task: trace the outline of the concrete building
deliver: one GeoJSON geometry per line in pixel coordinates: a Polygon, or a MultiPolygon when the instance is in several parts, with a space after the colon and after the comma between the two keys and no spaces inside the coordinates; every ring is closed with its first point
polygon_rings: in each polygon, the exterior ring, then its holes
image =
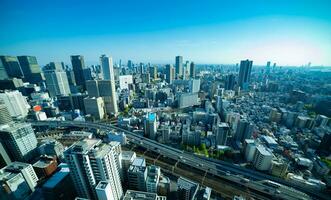
{"type": "Polygon", "coordinates": [[[84,99],[84,104],[86,112],[86,114],[91,114],[91,116],[95,118],[97,120],[103,119],[105,115],[104,108],[104,102],[102,98],[102,97],[88,97],[84,99]]]}
{"type": "Polygon", "coordinates": [[[252,162],[254,158],[254,156],[256,149],[256,145],[254,140],[252,139],[245,139],[244,146],[244,151],[245,157],[248,162],[252,162]]]}
{"type": "Polygon", "coordinates": [[[152,193],[157,193],[158,189],[158,185],[160,176],[161,175],[161,171],[160,167],[153,165],[147,167],[147,172],[146,187],[146,191],[152,193]]]}
{"type": "Polygon", "coordinates": [[[57,166],[57,162],[56,157],[49,156],[45,155],[43,155],[33,164],[33,168],[37,175],[39,179],[47,178],[51,176],[56,170],[58,165],[57,166]]]}
{"type": "Polygon", "coordinates": [[[178,199],[183,200],[194,200],[198,191],[199,187],[199,184],[187,179],[180,177],[177,181],[177,185],[178,199]]]}
{"type": "Polygon", "coordinates": [[[16,56],[0,56],[0,60],[2,61],[2,65],[4,66],[6,73],[7,77],[12,78],[24,78],[24,75],[19,62],[16,56]]]}
{"type": "Polygon", "coordinates": [[[30,107],[30,106],[27,101],[27,100],[22,94],[22,93],[17,90],[13,91],[5,91],[2,93],[0,93],[0,99],[2,99],[2,101],[7,108],[9,112],[11,117],[16,118],[25,118],[28,114],[30,107]]]}
{"type": "Polygon", "coordinates": [[[37,140],[34,132],[31,126],[31,124],[25,123],[12,123],[9,125],[4,125],[0,126],[0,140],[1,142],[4,146],[12,161],[28,161],[35,157],[35,150],[37,146],[37,140]]]}
{"type": "Polygon", "coordinates": [[[123,183],[126,184],[128,183],[128,170],[129,168],[136,158],[136,153],[132,151],[122,151],[122,155],[121,159],[122,165],[123,183]]]}
{"type": "Polygon", "coordinates": [[[253,124],[249,122],[245,119],[240,119],[238,123],[237,129],[236,130],[235,135],[234,137],[236,141],[244,142],[245,139],[250,139],[252,135],[253,131],[253,124]]]}
{"type": "Polygon", "coordinates": [[[133,79],[132,75],[123,75],[119,76],[119,86],[121,90],[126,89],[128,90],[129,89],[129,85],[132,84],[133,84],[133,79]]]}
{"type": "Polygon", "coordinates": [[[111,184],[107,181],[100,181],[96,187],[96,193],[99,200],[110,200],[115,199],[114,195],[111,188],[111,184]]]}
{"type": "Polygon", "coordinates": [[[144,158],[136,158],[128,170],[128,176],[129,184],[128,184],[130,189],[142,191],[146,191],[146,181],[147,175],[146,162],[144,158]]]}
{"type": "Polygon", "coordinates": [[[191,78],[195,78],[196,73],[195,66],[194,62],[191,62],[190,65],[190,76],[191,78]]]}
{"type": "Polygon", "coordinates": [[[17,57],[24,75],[24,80],[25,82],[29,82],[35,84],[37,84],[41,82],[44,78],[41,72],[41,69],[39,65],[35,56],[19,56],[17,57]]]}
{"type": "Polygon", "coordinates": [[[123,199],[124,200],[166,200],[166,197],[160,196],[159,196],[155,193],[144,192],[142,191],[127,190],[123,199]]]}
{"type": "Polygon", "coordinates": [[[0,170],[3,171],[11,173],[16,174],[20,173],[23,176],[31,191],[35,191],[35,188],[37,185],[38,178],[31,164],[19,162],[12,162],[11,164],[0,170]]]}
{"type": "Polygon", "coordinates": [[[12,118],[7,107],[4,102],[3,99],[0,98],[0,125],[7,124],[11,122],[12,122],[12,118]]]}
{"type": "Polygon", "coordinates": [[[278,160],[273,160],[271,166],[270,173],[274,176],[276,176],[282,178],[286,177],[288,167],[288,163],[284,162],[286,161],[278,160]]]}
{"type": "Polygon", "coordinates": [[[271,164],[273,157],[272,153],[269,152],[269,150],[262,146],[257,146],[256,149],[253,160],[253,164],[256,169],[262,171],[266,171],[270,169],[271,165],[271,164]]]}
{"type": "Polygon", "coordinates": [[[0,184],[1,182],[0,191],[0,196],[2,200],[19,200],[28,198],[32,191],[30,189],[28,184],[21,173],[15,173],[7,172],[4,170],[0,170],[0,184]]]}
{"type": "Polygon", "coordinates": [[[178,107],[181,108],[185,108],[197,105],[199,105],[199,102],[198,93],[182,93],[180,94],[179,94],[177,98],[178,98],[178,107]]]}
{"type": "Polygon", "coordinates": [[[65,157],[67,162],[70,169],[72,178],[79,197],[91,199],[97,199],[97,194],[95,189],[99,181],[109,181],[113,195],[114,199],[122,199],[123,195],[123,192],[120,179],[120,174],[117,168],[115,159],[116,153],[110,145],[102,143],[100,139],[85,139],[75,143],[64,152],[65,157]]]}
{"type": "Polygon", "coordinates": [[[167,65],[166,66],[165,72],[166,76],[166,81],[168,84],[172,84],[172,82],[174,79],[174,69],[172,65],[169,64],[167,65]]]}

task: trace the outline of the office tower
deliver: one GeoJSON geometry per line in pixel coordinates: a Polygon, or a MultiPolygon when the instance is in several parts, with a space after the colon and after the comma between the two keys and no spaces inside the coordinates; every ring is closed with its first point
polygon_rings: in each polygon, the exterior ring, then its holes
{"type": "Polygon", "coordinates": [[[44,73],[46,81],[47,88],[51,97],[55,97],[59,95],[68,95],[71,93],[66,72],[65,72],[61,69],[60,68],[55,66],[56,67],[51,67],[48,71],[48,69],[44,71],[44,73]]]}
{"type": "Polygon", "coordinates": [[[221,114],[223,110],[223,101],[221,96],[216,96],[216,109],[219,114],[221,114]]]}
{"type": "Polygon", "coordinates": [[[75,76],[74,75],[74,71],[70,69],[66,69],[65,71],[67,75],[69,85],[72,86],[76,86],[75,76]]]}
{"type": "Polygon", "coordinates": [[[40,67],[35,56],[19,56],[17,57],[24,75],[24,81],[29,82],[35,84],[37,84],[43,81],[43,78],[40,67]]]}
{"type": "Polygon", "coordinates": [[[85,68],[84,70],[83,68],[84,79],[85,81],[89,80],[93,80],[91,68],[85,68]]]}
{"type": "Polygon", "coordinates": [[[150,77],[155,80],[156,78],[157,80],[157,66],[155,65],[150,67],[149,68],[150,77]]]}
{"type": "Polygon", "coordinates": [[[87,81],[86,82],[86,89],[88,93],[89,96],[92,97],[100,97],[98,85],[98,80],[89,80],[87,81]]]}
{"type": "Polygon", "coordinates": [[[172,65],[168,64],[167,66],[166,64],[166,74],[165,72],[166,76],[166,82],[170,84],[171,84],[174,78],[174,69],[172,65]]]}
{"type": "Polygon", "coordinates": [[[17,173],[21,173],[23,176],[29,187],[31,191],[35,191],[35,188],[37,185],[38,178],[31,164],[19,162],[12,162],[12,163],[4,168],[4,171],[17,174],[17,173]]]}
{"type": "Polygon", "coordinates": [[[105,114],[104,109],[105,106],[102,97],[86,97],[84,100],[84,105],[86,114],[90,114],[95,120],[99,120],[104,118],[105,114]]]}
{"type": "Polygon", "coordinates": [[[272,62],[268,61],[266,67],[266,74],[270,74],[271,63],[272,62]]]}
{"type": "Polygon", "coordinates": [[[176,56],[175,61],[175,69],[176,73],[175,71],[177,77],[182,76],[183,74],[183,57],[181,56],[176,56]]]}
{"type": "Polygon", "coordinates": [[[111,184],[107,181],[100,181],[96,187],[96,192],[98,200],[110,200],[115,199],[114,194],[112,192],[111,188],[111,184]]]}
{"type": "Polygon", "coordinates": [[[218,126],[218,128],[216,134],[216,144],[219,145],[226,145],[228,134],[229,136],[229,131],[230,129],[228,124],[226,123],[220,123],[218,126]]]}
{"type": "Polygon", "coordinates": [[[240,64],[240,68],[238,81],[239,87],[243,89],[247,89],[250,81],[251,70],[253,62],[254,61],[246,60],[242,60],[240,64]]]}
{"type": "Polygon", "coordinates": [[[185,178],[181,177],[177,180],[177,185],[178,199],[183,200],[191,200],[195,199],[196,196],[199,188],[199,184],[185,178]]]}
{"type": "Polygon", "coordinates": [[[122,165],[123,182],[125,184],[129,183],[128,182],[128,170],[130,166],[136,158],[136,153],[132,151],[124,151],[123,150],[121,159],[122,165]]]}
{"type": "Polygon", "coordinates": [[[119,86],[121,90],[127,89],[128,90],[130,85],[133,84],[133,76],[131,75],[121,75],[123,76],[119,76],[119,86]]]}
{"type": "Polygon", "coordinates": [[[85,83],[84,74],[83,70],[85,69],[84,57],[81,55],[72,55],[71,58],[72,67],[74,72],[75,80],[76,84],[82,88],[85,89],[85,83]]]}
{"type": "Polygon", "coordinates": [[[37,140],[34,132],[31,126],[31,124],[23,123],[13,123],[9,125],[4,125],[0,127],[0,133],[1,137],[0,140],[4,146],[11,159],[11,160],[24,161],[28,161],[34,157],[34,152],[37,146],[37,140]]]}
{"type": "Polygon", "coordinates": [[[3,65],[1,58],[0,61],[0,80],[4,80],[9,78],[9,77],[6,71],[4,64],[3,65]]]}
{"type": "Polygon", "coordinates": [[[111,192],[113,195],[113,199],[118,200],[123,198],[123,192],[120,180],[119,172],[116,166],[114,149],[109,145],[104,143],[99,139],[85,139],[75,143],[67,149],[64,153],[67,163],[70,169],[70,174],[74,183],[77,192],[79,197],[91,199],[97,199],[96,187],[100,181],[106,181],[110,184],[111,192]]]}
{"type": "Polygon", "coordinates": [[[4,124],[8,124],[8,123],[12,122],[12,118],[7,107],[1,97],[0,99],[0,125],[4,124]]]}
{"type": "Polygon", "coordinates": [[[114,157],[115,165],[117,169],[118,173],[119,171],[120,180],[123,181],[123,171],[122,171],[123,169],[121,159],[122,161],[122,154],[121,143],[117,141],[111,141],[108,143],[111,147],[111,149],[113,153],[114,157]]]}
{"type": "Polygon", "coordinates": [[[160,167],[153,165],[147,167],[147,172],[146,187],[146,191],[149,192],[153,193],[157,193],[158,186],[159,180],[161,173],[160,167]]]}
{"type": "Polygon", "coordinates": [[[194,62],[191,62],[190,65],[190,76],[191,78],[195,78],[195,72],[196,74],[195,70],[195,66],[194,62]]]}
{"type": "Polygon", "coordinates": [[[59,71],[63,71],[62,63],[60,62],[50,62],[50,63],[46,65],[43,69],[44,70],[48,70],[59,71]]]}
{"type": "Polygon", "coordinates": [[[262,146],[258,146],[257,148],[256,146],[256,150],[254,155],[253,162],[254,167],[258,170],[265,171],[269,170],[271,166],[271,164],[273,157],[272,153],[268,152],[270,151],[266,149],[266,148],[262,146]]]}
{"type": "Polygon", "coordinates": [[[234,136],[236,141],[244,142],[245,139],[247,139],[251,138],[253,131],[253,124],[244,119],[240,119],[242,120],[239,120],[236,131],[235,136],[234,136]]]}
{"type": "Polygon", "coordinates": [[[234,88],[236,80],[235,80],[236,78],[234,74],[230,74],[226,76],[225,79],[225,90],[234,90],[234,88]]]}
{"type": "Polygon", "coordinates": [[[133,62],[130,60],[128,60],[127,68],[128,67],[130,69],[134,68],[133,67],[133,62]]]}
{"type": "Polygon", "coordinates": [[[0,139],[0,168],[2,168],[10,164],[11,162],[11,160],[6,150],[1,141],[0,139]]]}
{"type": "Polygon", "coordinates": [[[117,102],[117,96],[115,88],[114,72],[113,67],[112,58],[105,55],[103,55],[100,57],[101,65],[103,73],[104,82],[101,81],[99,85],[99,89],[100,88],[102,84],[102,87],[107,88],[107,92],[104,92],[107,94],[101,94],[99,95],[103,96],[107,97],[107,105],[109,102],[108,110],[115,115],[117,115],[118,111],[117,102]]]}
{"type": "Polygon", "coordinates": [[[145,160],[144,158],[136,158],[128,170],[128,178],[129,188],[133,190],[146,191],[146,185],[147,171],[146,167],[145,160]]]}
{"type": "Polygon", "coordinates": [[[8,76],[8,77],[13,78],[24,78],[24,75],[19,62],[16,56],[0,56],[0,58],[8,76]]]}
{"type": "Polygon", "coordinates": [[[141,74],[143,74],[145,70],[144,69],[144,65],[145,64],[141,63],[139,65],[139,74],[143,75],[141,74]]]}
{"type": "Polygon", "coordinates": [[[25,118],[29,112],[30,106],[27,101],[25,97],[17,90],[13,91],[5,91],[2,93],[0,93],[0,98],[7,108],[9,112],[11,117],[18,118],[25,118]]]}
{"type": "Polygon", "coordinates": [[[147,136],[151,139],[155,140],[156,139],[157,125],[156,118],[156,114],[154,113],[148,113],[145,118],[144,125],[144,129],[146,137],[147,136]]]}

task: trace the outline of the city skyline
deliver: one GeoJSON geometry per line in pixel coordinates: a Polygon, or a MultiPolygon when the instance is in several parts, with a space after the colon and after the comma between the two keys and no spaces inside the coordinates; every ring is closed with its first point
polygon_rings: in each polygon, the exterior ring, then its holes
{"type": "Polygon", "coordinates": [[[311,62],[313,66],[318,65],[331,66],[331,60],[329,56],[331,52],[331,15],[327,8],[330,2],[321,0],[317,2],[308,0],[304,1],[270,1],[266,3],[258,0],[249,2],[241,1],[234,3],[222,1],[209,1],[205,5],[195,1],[169,1],[161,3],[146,0],[138,2],[122,3],[110,1],[100,1],[93,5],[83,2],[78,4],[59,1],[50,3],[41,1],[29,2],[3,1],[3,11],[0,16],[4,32],[0,33],[0,54],[11,55],[29,55],[36,56],[40,64],[44,65],[52,61],[70,63],[70,55],[84,55],[87,64],[98,64],[99,55],[107,54],[113,57],[116,62],[130,60],[137,62],[149,62],[163,64],[174,63],[173,56],[182,55],[184,60],[193,60],[198,64],[233,64],[247,58],[254,61],[255,65],[265,65],[268,60],[282,66],[302,66],[311,62]]]}

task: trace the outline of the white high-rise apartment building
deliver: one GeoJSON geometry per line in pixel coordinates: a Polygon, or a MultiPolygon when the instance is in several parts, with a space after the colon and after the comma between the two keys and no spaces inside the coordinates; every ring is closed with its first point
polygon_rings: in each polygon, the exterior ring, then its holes
{"type": "Polygon", "coordinates": [[[37,146],[37,140],[34,132],[31,126],[31,124],[25,123],[13,123],[9,124],[0,126],[0,140],[4,145],[7,152],[11,158],[12,160],[21,161],[27,161],[33,158],[34,156],[34,152],[37,146]]]}
{"type": "Polygon", "coordinates": [[[27,101],[25,97],[17,90],[13,91],[6,91],[2,93],[0,93],[0,97],[7,108],[12,118],[13,117],[18,118],[22,118],[26,117],[30,108],[30,106],[27,101]]]}
{"type": "Polygon", "coordinates": [[[256,149],[253,160],[254,167],[258,170],[265,171],[270,169],[272,161],[273,155],[266,148],[262,146],[257,146],[256,149]]]}
{"type": "Polygon", "coordinates": [[[110,145],[104,143],[99,139],[86,139],[81,141],[77,142],[70,147],[64,152],[65,158],[69,166],[71,175],[76,189],[79,197],[91,199],[97,199],[97,194],[96,187],[100,181],[106,181],[110,183],[111,193],[113,195],[113,199],[117,200],[123,198],[123,192],[120,179],[120,174],[117,168],[116,159],[116,155],[115,148],[110,145]]]}

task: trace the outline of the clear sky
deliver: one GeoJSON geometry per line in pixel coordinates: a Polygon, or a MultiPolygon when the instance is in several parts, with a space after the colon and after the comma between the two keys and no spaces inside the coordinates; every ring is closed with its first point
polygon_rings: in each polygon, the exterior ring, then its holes
{"type": "Polygon", "coordinates": [[[191,60],[197,63],[236,63],[243,59],[250,58],[257,64],[264,64],[269,60],[280,65],[302,65],[310,62],[314,65],[331,65],[331,0],[162,0],[85,0],[0,0],[0,54],[11,55],[36,55],[39,63],[43,64],[53,61],[63,61],[69,64],[69,56],[73,54],[83,54],[87,63],[97,63],[100,55],[105,54],[112,55],[115,61],[131,59],[135,62],[173,63],[175,55],[183,55],[185,60],[191,60]]]}

